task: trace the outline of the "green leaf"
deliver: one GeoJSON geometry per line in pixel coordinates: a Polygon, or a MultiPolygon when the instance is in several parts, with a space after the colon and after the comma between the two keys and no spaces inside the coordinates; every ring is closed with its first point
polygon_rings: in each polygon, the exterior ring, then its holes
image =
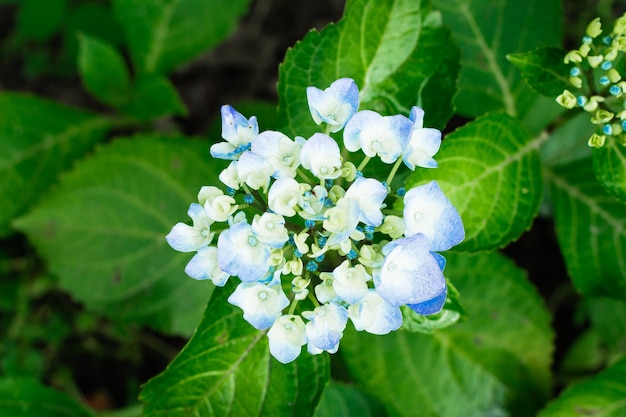
{"type": "Polygon", "coordinates": [[[448,291],[447,297],[441,312],[426,316],[418,314],[407,306],[401,306],[403,321],[401,329],[410,332],[417,332],[430,334],[434,331],[449,327],[466,318],[466,313],[459,300],[460,296],[458,290],[447,279],[448,291]]]}
{"type": "Polygon", "coordinates": [[[566,89],[571,88],[569,80],[569,67],[563,60],[566,52],[559,48],[553,47],[543,47],[528,52],[507,54],[506,58],[520,70],[523,77],[532,89],[541,94],[548,97],[555,98],[566,89]]]}
{"type": "Polygon", "coordinates": [[[311,416],[329,378],[330,367],[327,355],[309,355],[304,351],[297,360],[284,366],[269,355],[266,331],[258,331],[243,320],[241,310],[227,303],[227,298],[235,287],[231,283],[220,291],[208,306],[201,323],[193,337],[165,371],[152,379],[144,387],[139,398],[145,403],[144,417],[166,415],[170,417],[195,415],[203,417],[254,416],[311,416]]]}
{"type": "Polygon", "coordinates": [[[78,66],[80,75],[86,89],[90,94],[103,103],[116,108],[129,100],[131,92],[131,84],[130,75],[123,58],[119,52],[109,44],[96,38],[83,34],[79,38],[78,66]]]}
{"type": "Polygon", "coordinates": [[[593,157],[593,164],[594,172],[598,180],[605,190],[616,197],[624,203],[626,203],[626,146],[618,144],[614,138],[608,138],[604,146],[600,148],[594,148],[592,153],[593,157]]]}
{"type": "Polygon", "coordinates": [[[150,73],[163,74],[171,71],[180,65],[196,57],[222,40],[234,29],[237,21],[248,8],[249,0],[114,0],[115,13],[125,32],[136,71],[140,73],[150,73]]]}
{"type": "Polygon", "coordinates": [[[542,187],[539,155],[537,150],[544,138],[530,139],[527,133],[517,120],[503,113],[493,113],[480,118],[460,128],[446,137],[436,158],[439,164],[437,170],[418,169],[408,178],[406,189],[435,179],[461,215],[466,231],[465,241],[458,246],[458,250],[473,251],[490,249],[503,246],[517,238],[530,226],[538,210],[542,194],[542,187]]]}
{"type": "Polygon", "coordinates": [[[44,191],[56,180],[59,173],[69,167],[74,161],[92,147],[94,143],[102,139],[111,122],[107,119],[84,111],[71,108],[33,96],[9,93],[0,93],[0,207],[0,237],[10,233],[9,224],[12,218],[22,213],[29,207],[35,205],[44,191]]]}
{"type": "Polygon", "coordinates": [[[614,357],[626,352],[626,302],[607,298],[589,298],[587,304],[593,329],[598,333],[610,357],[614,357]]]}
{"type": "Polygon", "coordinates": [[[548,183],[553,204],[557,237],[569,274],[578,290],[584,295],[626,299],[626,225],[624,221],[625,207],[612,196],[608,195],[596,181],[590,159],[583,159],[577,161],[545,170],[544,176],[548,183]]]}
{"type": "Polygon", "coordinates": [[[144,75],[135,80],[133,96],[129,103],[120,107],[120,111],[130,115],[140,120],[150,120],[159,117],[169,115],[187,115],[187,109],[178,94],[177,90],[165,76],[155,75],[144,75]]]}
{"type": "Polygon", "coordinates": [[[595,125],[590,122],[589,113],[582,112],[556,128],[551,134],[549,138],[544,144],[541,149],[541,158],[543,163],[549,166],[553,166],[568,163],[580,159],[591,157],[591,149],[587,144],[587,140],[596,129],[595,125]]]}
{"type": "Polygon", "coordinates": [[[37,417],[89,417],[94,415],[74,400],[65,394],[42,385],[34,381],[23,379],[2,378],[0,381],[0,413],[4,416],[37,417]]]}
{"type": "Polygon", "coordinates": [[[20,0],[20,5],[19,12],[17,16],[17,32],[25,36],[43,41],[47,40],[59,30],[67,7],[68,0],[20,0]]]}
{"type": "Polygon", "coordinates": [[[280,68],[278,89],[280,101],[279,110],[279,120],[284,120],[288,134],[307,137],[318,130],[311,117],[306,99],[306,87],[313,86],[324,89],[338,78],[347,77],[354,79],[360,89],[361,108],[373,109],[385,114],[400,113],[407,115],[413,105],[421,105],[425,110],[426,126],[443,127],[452,114],[452,99],[455,93],[459,62],[459,50],[451,43],[449,31],[441,26],[439,15],[429,11],[426,0],[355,0],[347,3],[344,18],[337,24],[328,25],[322,32],[312,31],[300,42],[286,54],[284,61],[280,68]]]}
{"type": "Polygon", "coordinates": [[[363,417],[380,417],[384,415],[382,407],[378,404],[374,404],[373,400],[364,394],[354,386],[344,384],[339,382],[331,381],[324,391],[316,411],[313,417],[352,417],[356,416],[363,417]]]}
{"type": "Polygon", "coordinates": [[[473,117],[492,111],[504,109],[510,115],[522,117],[530,108],[536,94],[525,84],[516,68],[506,58],[507,54],[527,51],[538,47],[560,45],[562,36],[562,8],[560,0],[530,0],[522,2],[514,0],[500,0],[496,2],[488,2],[481,0],[433,0],[433,6],[442,12],[444,23],[451,27],[455,38],[462,50],[462,61],[459,93],[456,99],[457,111],[463,115],[473,117]]]}
{"type": "Polygon", "coordinates": [[[176,252],[167,245],[165,236],[177,221],[189,222],[185,214],[191,202],[198,201],[195,194],[199,188],[217,178],[218,167],[210,163],[207,144],[197,141],[157,136],[138,136],[118,139],[111,144],[100,148],[93,157],[77,165],[74,171],[63,177],[61,183],[38,207],[16,222],[18,228],[26,233],[53,272],[59,277],[60,286],[92,310],[126,323],[147,324],[165,333],[190,334],[197,324],[213,288],[211,282],[198,282],[186,276],[183,271],[192,254],[176,252]]]}
{"type": "Polygon", "coordinates": [[[624,358],[599,374],[587,380],[571,385],[564,390],[557,399],[553,400],[548,406],[539,413],[537,417],[566,417],[583,416],[606,417],[616,417],[626,415],[626,358],[624,358]]]}
{"type": "Polygon", "coordinates": [[[345,335],[339,351],[356,381],[385,405],[389,414],[395,416],[462,416],[466,417],[496,415],[532,416],[547,398],[550,391],[550,369],[553,335],[550,325],[550,317],[535,289],[509,259],[497,253],[474,256],[449,253],[446,273],[460,290],[468,316],[467,321],[429,335],[399,331],[382,337],[349,331],[345,335]]]}

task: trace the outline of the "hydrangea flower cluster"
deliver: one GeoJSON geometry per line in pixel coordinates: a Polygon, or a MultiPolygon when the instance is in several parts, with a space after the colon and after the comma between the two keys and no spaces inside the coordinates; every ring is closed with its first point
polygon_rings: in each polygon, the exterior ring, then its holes
{"type": "Polygon", "coordinates": [[[612,31],[604,36],[600,19],[596,18],[587,27],[580,48],[567,53],[563,61],[571,66],[569,80],[574,88],[574,93],[566,89],[556,99],[559,104],[568,109],[579,107],[590,113],[592,123],[598,126],[598,131],[592,134],[588,141],[589,146],[599,148],[603,146],[608,138],[612,138],[626,147],[626,82],[618,69],[618,61],[623,66],[624,53],[626,49],[626,13],[616,20],[612,31]]]}
{"type": "Polygon", "coordinates": [[[406,305],[419,314],[427,315],[440,312],[446,299],[445,260],[438,252],[447,250],[464,239],[464,229],[459,214],[435,181],[407,190],[392,190],[390,185],[401,164],[413,170],[417,167],[436,168],[434,157],[441,143],[441,131],[423,126],[423,109],[414,106],[408,117],[402,115],[384,116],[369,110],[359,111],[359,90],[353,79],[341,78],[324,90],[309,86],[306,92],[312,119],[325,130],[311,136],[290,138],[278,131],[260,131],[255,116],[247,118],[228,105],[221,107],[223,141],[212,146],[210,152],[213,157],[232,161],[218,176],[226,191],[214,186],[203,186],[199,192],[198,202],[191,204],[188,212],[193,224],[177,223],[165,239],[177,251],[196,252],[184,270],[194,279],[209,279],[218,287],[234,276],[239,284],[227,300],[242,310],[244,319],[257,329],[267,330],[270,353],[283,364],[296,360],[305,344],[309,353],[336,352],[348,321],[358,330],[380,335],[396,330],[402,325],[401,306],[406,305]],[[391,166],[385,181],[365,176],[362,171],[373,157],[391,166]],[[354,154],[363,158],[358,167],[347,159],[354,154]],[[339,142],[329,134],[342,135],[339,142]]]}

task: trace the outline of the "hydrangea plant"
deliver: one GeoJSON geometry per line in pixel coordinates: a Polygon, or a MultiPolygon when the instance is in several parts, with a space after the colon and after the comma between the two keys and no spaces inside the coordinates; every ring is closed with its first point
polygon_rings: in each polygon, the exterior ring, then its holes
{"type": "Polygon", "coordinates": [[[464,229],[460,215],[435,181],[406,190],[402,187],[392,188],[399,168],[437,168],[434,158],[441,144],[441,131],[423,126],[424,110],[414,105],[409,115],[383,116],[372,110],[359,110],[359,90],[351,78],[340,78],[323,90],[311,85],[306,91],[311,118],[322,130],[306,139],[298,135],[293,139],[278,131],[260,131],[256,116],[247,118],[228,104],[221,107],[223,141],[212,145],[210,151],[213,157],[231,161],[219,176],[224,191],[213,185],[202,187],[188,211],[193,224],[177,223],[166,237],[171,247],[181,252],[195,252],[184,271],[197,280],[209,279],[222,288],[231,277],[239,283],[227,301],[243,310],[243,318],[256,329],[268,331],[270,353],[280,362],[287,363],[296,359],[306,343],[308,353],[337,352],[343,332],[349,319],[357,330],[382,335],[400,329],[403,319],[400,307],[405,305],[418,314],[428,315],[440,312],[446,300],[447,287],[443,272],[446,259],[438,252],[445,251],[464,240],[464,229]],[[384,178],[367,178],[362,171],[370,161],[377,158],[389,167],[384,178]]]}

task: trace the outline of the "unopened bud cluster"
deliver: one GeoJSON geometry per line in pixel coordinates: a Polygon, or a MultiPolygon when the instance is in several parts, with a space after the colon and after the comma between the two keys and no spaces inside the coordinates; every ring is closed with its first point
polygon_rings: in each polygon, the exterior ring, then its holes
{"type": "Polygon", "coordinates": [[[448,293],[443,273],[445,259],[437,252],[446,250],[464,240],[464,230],[459,214],[434,181],[408,190],[390,188],[397,171],[403,164],[413,171],[416,167],[437,168],[437,162],[432,158],[441,145],[441,131],[423,126],[423,109],[414,106],[409,117],[402,115],[384,116],[369,110],[359,111],[359,91],[353,79],[341,78],[324,91],[311,86],[306,90],[311,118],[324,129],[306,139],[298,136],[293,139],[278,131],[260,131],[256,117],[247,118],[230,106],[222,106],[222,142],[213,145],[210,150],[213,157],[231,161],[218,177],[224,186],[203,186],[188,212],[194,224],[177,223],[165,239],[176,250],[196,253],[184,271],[194,279],[210,279],[216,286],[223,286],[232,276],[239,283],[227,301],[242,310],[244,319],[257,329],[267,331],[270,353],[283,364],[295,360],[306,343],[308,353],[336,352],[349,318],[357,330],[383,335],[398,329],[403,321],[400,307],[405,305],[422,315],[437,313],[442,309],[448,293]],[[363,170],[374,157],[382,161],[384,180],[365,176],[363,170]],[[358,167],[349,160],[352,155],[360,158],[358,167]]]}
{"type": "Polygon", "coordinates": [[[596,18],[588,25],[580,47],[567,53],[563,61],[571,66],[569,76],[569,81],[573,87],[571,91],[567,89],[556,99],[559,104],[566,108],[571,109],[578,107],[583,109],[591,115],[591,122],[599,128],[591,136],[588,141],[589,146],[598,148],[603,146],[609,137],[626,146],[626,80],[623,76],[624,70],[624,51],[626,51],[626,14],[616,20],[612,31],[607,34],[603,32],[600,19],[596,18]]]}

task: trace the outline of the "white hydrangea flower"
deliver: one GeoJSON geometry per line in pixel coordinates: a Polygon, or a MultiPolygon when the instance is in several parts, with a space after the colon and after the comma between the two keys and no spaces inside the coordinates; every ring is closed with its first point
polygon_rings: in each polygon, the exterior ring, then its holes
{"type": "Polygon", "coordinates": [[[189,252],[196,251],[201,248],[206,246],[212,241],[214,234],[210,228],[213,221],[207,214],[202,206],[196,203],[192,203],[189,208],[187,214],[192,219],[193,227],[181,222],[174,226],[166,237],[168,244],[174,249],[181,252],[189,252]]]}
{"type": "Polygon", "coordinates": [[[367,293],[368,289],[367,281],[371,280],[372,277],[367,273],[363,265],[358,264],[351,268],[349,260],[346,260],[332,271],[333,279],[333,288],[338,296],[345,301],[351,304],[355,303],[361,299],[367,293]]]}
{"type": "Polygon", "coordinates": [[[243,183],[239,176],[238,171],[238,161],[233,161],[222,171],[221,171],[218,177],[221,182],[227,186],[235,190],[239,189],[243,183]]]}
{"type": "Polygon", "coordinates": [[[284,364],[291,362],[297,358],[301,352],[301,347],[307,343],[306,330],[305,325],[300,316],[292,315],[283,315],[276,320],[268,332],[267,335],[269,342],[269,348],[271,355],[284,364]]]}
{"type": "Polygon", "coordinates": [[[241,181],[250,187],[255,190],[261,189],[265,190],[269,185],[271,177],[274,173],[274,169],[267,159],[251,151],[248,151],[243,153],[240,157],[237,165],[238,175],[241,181]]]}
{"type": "Polygon", "coordinates": [[[221,270],[218,263],[217,254],[217,247],[213,246],[209,246],[199,249],[196,255],[194,255],[185,268],[186,275],[199,280],[210,279],[213,283],[215,285],[220,287],[225,285],[230,275],[221,270]]]}
{"type": "Polygon", "coordinates": [[[236,211],[238,207],[233,197],[224,194],[223,191],[216,187],[212,186],[204,186],[199,190],[198,199],[201,205],[202,205],[209,218],[216,222],[224,222],[236,211]]]}
{"type": "Polygon", "coordinates": [[[289,305],[289,301],[282,289],[280,285],[268,286],[262,283],[249,283],[241,282],[228,299],[229,303],[242,309],[244,319],[257,329],[261,330],[269,328],[281,314],[282,310],[289,305]]]}
{"type": "Polygon", "coordinates": [[[339,301],[333,285],[333,278],[332,274],[326,272],[320,273],[320,278],[322,281],[320,284],[316,285],[314,290],[316,297],[320,303],[324,304],[330,301],[339,301]]]}
{"type": "Polygon", "coordinates": [[[331,246],[336,244],[340,244],[349,238],[350,234],[355,230],[358,224],[361,212],[357,201],[350,198],[343,198],[338,201],[336,205],[325,212],[326,219],[323,222],[323,228],[327,231],[332,233],[328,240],[327,246],[331,246]]]}
{"type": "Polygon", "coordinates": [[[219,236],[217,245],[218,251],[218,262],[221,269],[225,272],[233,276],[238,276],[243,282],[251,282],[263,280],[267,276],[269,269],[270,246],[262,242],[254,232],[252,228],[248,223],[239,222],[231,225],[229,229],[224,230],[219,236]]]}
{"type": "Polygon", "coordinates": [[[300,184],[295,180],[291,178],[282,178],[275,181],[270,187],[268,195],[268,205],[271,210],[286,217],[291,217],[296,215],[296,208],[302,196],[300,184]]]}
{"type": "Polygon", "coordinates": [[[359,221],[371,226],[379,226],[383,221],[383,215],[381,210],[383,206],[383,202],[387,195],[387,188],[380,181],[369,178],[360,177],[345,191],[345,198],[349,198],[358,202],[359,208],[359,221]]]}
{"type": "Polygon", "coordinates": [[[439,130],[432,128],[424,128],[423,123],[424,111],[420,107],[414,106],[410,113],[409,119],[413,122],[413,126],[409,143],[404,153],[403,158],[404,163],[412,170],[417,166],[427,168],[437,168],[438,164],[432,157],[438,152],[442,141],[441,139],[442,135],[439,130]]]}
{"type": "Polygon", "coordinates": [[[336,353],[338,349],[340,340],[341,339],[348,320],[348,311],[337,304],[331,302],[318,307],[312,312],[303,312],[302,314],[306,319],[310,320],[306,325],[306,333],[308,340],[308,352],[312,354],[318,354],[327,351],[330,353],[336,353]]]}
{"type": "Polygon", "coordinates": [[[227,141],[211,145],[210,152],[213,157],[221,159],[228,159],[235,160],[239,158],[242,153],[248,150],[253,139],[258,135],[259,131],[258,125],[255,115],[247,119],[231,106],[225,105],[221,107],[222,125],[222,137],[227,141]]]}
{"type": "Polygon", "coordinates": [[[299,203],[300,209],[299,214],[306,219],[314,219],[319,220],[324,218],[322,214],[325,208],[325,201],[328,196],[328,191],[323,187],[319,185],[313,187],[311,190],[309,185],[305,187],[301,186],[301,197],[299,203]]]}
{"type": "Polygon", "coordinates": [[[387,334],[392,331],[399,329],[402,324],[402,313],[398,306],[393,306],[388,303],[373,289],[369,289],[363,297],[357,302],[348,307],[349,316],[357,331],[366,331],[373,334],[382,335],[387,334]]]}
{"type": "Polygon", "coordinates": [[[341,169],[342,165],[340,151],[336,141],[327,135],[319,133],[316,133],[306,141],[301,150],[301,163],[303,167],[310,171],[316,177],[320,179],[337,179],[342,173],[341,169]]]}
{"type": "Polygon", "coordinates": [[[336,132],[342,129],[346,123],[358,109],[359,103],[359,93],[357,85],[352,79],[346,78],[342,78],[333,82],[328,88],[323,91],[315,87],[307,87],[306,91],[309,107],[312,117],[316,124],[326,123],[329,127],[328,132],[336,132]]]}
{"type": "Polygon", "coordinates": [[[251,143],[251,151],[267,159],[274,169],[273,177],[277,179],[286,178],[294,178],[296,175],[296,171],[300,164],[300,159],[301,145],[293,141],[282,133],[274,131],[266,131],[259,134],[251,143]]]}
{"type": "Polygon", "coordinates": [[[350,120],[346,126],[343,135],[345,147],[350,151],[354,152],[360,149],[369,157],[379,156],[383,162],[389,164],[395,162],[404,152],[409,141],[413,124],[407,117],[401,115],[391,116],[382,116],[374,111],[364,110],[355,114],[350,120]]]}
{"type": "Polygon", "coordinates": [[[282,248],[289,238],[287,230],[285,227],[285,220],[280,214],[269,213],[265,212],[261,216],[255,215],[252,224],[252,229],[259,240],[264,243],[274,248],[282,248]]]}

